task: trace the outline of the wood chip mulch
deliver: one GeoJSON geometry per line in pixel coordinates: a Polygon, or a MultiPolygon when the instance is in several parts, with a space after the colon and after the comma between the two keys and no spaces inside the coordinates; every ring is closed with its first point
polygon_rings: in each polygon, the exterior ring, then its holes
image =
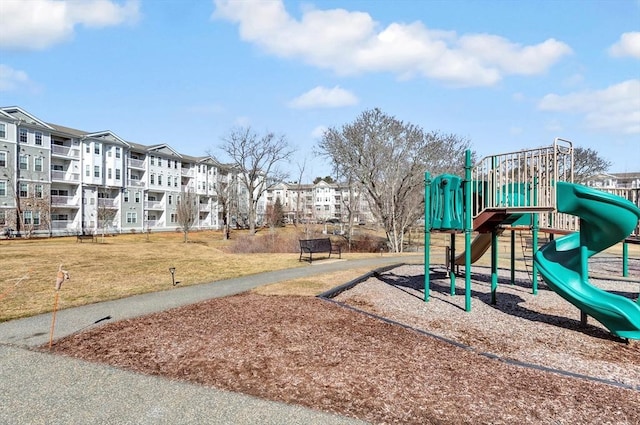
{"type": "Polygon", "coordinates": [[[513,365],[477,353],[317,298],[264,296],[253,294],[240,295],[212,300],[143,317],[105,325],[56,341],[53,350],[58,353],[152,375],[158,375],[335,413],[379,424],[541,424],[640,424],[640,391],[513,365]]]}

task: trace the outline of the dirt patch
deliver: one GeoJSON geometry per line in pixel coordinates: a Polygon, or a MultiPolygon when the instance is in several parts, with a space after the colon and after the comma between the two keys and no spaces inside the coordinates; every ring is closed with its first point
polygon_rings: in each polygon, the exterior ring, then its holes
{"type": "MultiPolygon", "coordinates": [[[[52,350],[58,353],[153,375],[159,375],[336,413],[380,424],[545,423],[640,424],[640,392],[609,385],[518,366],[484,356],[475,351],[457,347],[419,332],[360,313],[321,299],[295,296],[270,297],[254,294],[241,295],[213,300],[139,318],[106,325],[56,341],[52,350]]],[[[436,326],[447,327],[446,317],[439,317],[436,326]]],[[[363,297],[359,307],[373,304],[371,299],[363,297]]]]}

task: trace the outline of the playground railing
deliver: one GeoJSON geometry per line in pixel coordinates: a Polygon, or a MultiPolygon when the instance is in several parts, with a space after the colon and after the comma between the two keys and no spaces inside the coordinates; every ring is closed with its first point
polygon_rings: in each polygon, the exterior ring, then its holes
{"type": "Polygon", "coordinates": [[[480,160],[472,169],[472,191],[473,217],[480,215],[483,211],[493,209],[508,209],[512,211],[553,211],[556,206],[556,182],[561,181],[572,181],[573,163],[573,150],[571,142],[556,138],[552,146],[513,152],[486,157],[480,160]]]}

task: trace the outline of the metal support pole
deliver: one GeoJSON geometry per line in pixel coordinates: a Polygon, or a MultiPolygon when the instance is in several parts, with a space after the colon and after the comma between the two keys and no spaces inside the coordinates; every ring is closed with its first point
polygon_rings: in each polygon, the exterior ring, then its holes
{"type": "Polygon", "coordinates": [[[464,215],[465,221],[464,229],[465,237],[465,309],[467,312],[471,311],[471,244],[472,222],[472,205],[471,176],[472,172],[471,155],[471,151],[467,150],[465,153],[465,176],[464,189],[465,211],[464,215]]]}
{"type": "Polygon", "coordinates": [[[425,195],[424,193],[425,200],[425,223],[424,246],[424,300],[426,303],[429,299],[430,293],[430,250],[431,236],[430,195],[431,187],[430,172],[425,172],[425,195]]]}
{"type": "Polygon", "coordinates": [[[455,295],[455,288],[456,278],[455,274],[454,269],[456,254],[456,249],[455,244],[456,234],[451,232],[450,237],[450,246],[449,255],[450,253],[449,261],[451,266],[449,271],[450,279],[450,295],[453,296],[455,295]]]}
{"type": "Polygon", "coordinates": [[[628,267],[628,244],[625,242],[623,242],[622,252],[623,258],[623,277],[628,277],[629,272],[628,267]]]}
{"type": "Polygon", "coordinates": [[[511,251],[510,266],[510,274],[511,284],[514,285],[515,283],[515,230],[511,230],[511,234],[510,247],[511,251]]]}
{"type": "Polygon", "coordinates": [[[497,229],[492,229],[491,254],[491,304],[494,305],[497,303],[496,296],[498,281],[497,268],[498,270],[498,234],[497,229]]]}

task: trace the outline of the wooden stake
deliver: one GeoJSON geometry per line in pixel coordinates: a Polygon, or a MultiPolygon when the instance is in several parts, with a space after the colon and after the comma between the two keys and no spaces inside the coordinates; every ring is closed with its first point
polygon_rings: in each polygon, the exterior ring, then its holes
{"type": "Polygon", "coordinates": [[[54,305],[52,319],[51,327],[50,331],[49,348],[50,350],[52,347],[53,338],[54,332],[55,322],[57,309],[59,297],[59,290],[56,290],[55,293],[54,305]]]}

